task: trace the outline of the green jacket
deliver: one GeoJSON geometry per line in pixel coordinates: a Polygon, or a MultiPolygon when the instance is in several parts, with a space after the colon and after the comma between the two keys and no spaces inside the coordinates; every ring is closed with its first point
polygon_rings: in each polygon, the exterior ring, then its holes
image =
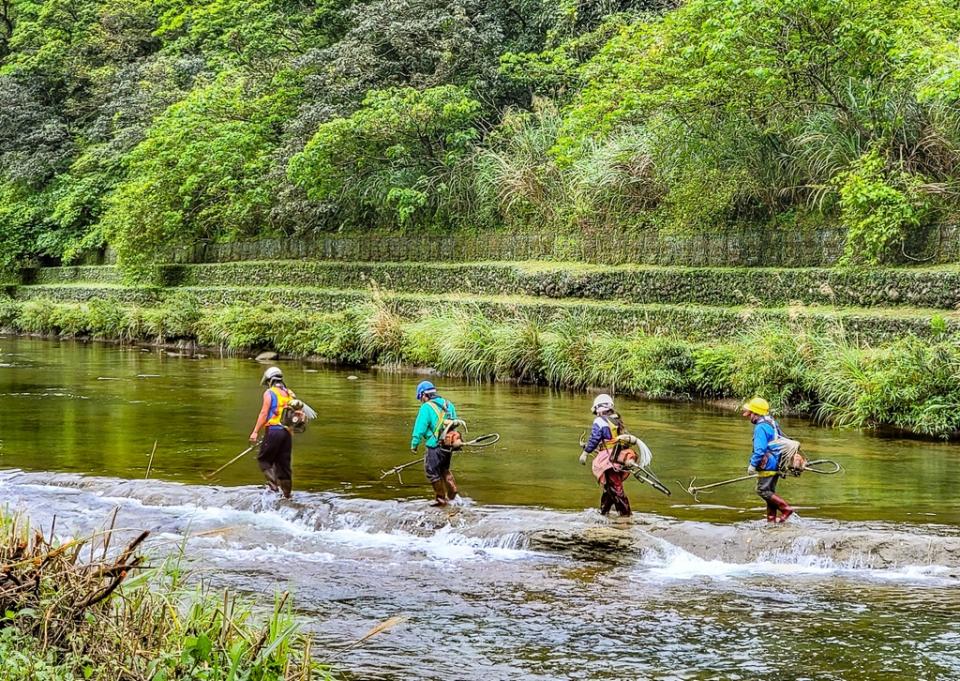
{"type": "Polygon", "coordinates": [[[442,429],[442,419],[438,416],[437,411],[431,404],[435,404],[442,412],[446,412],[444,418],[451,419],[457,419],[455,407],[452,402],[441,397],[436,397],[426,403],[421,404],[412,432],[411,449],[417,449],[421,441],[425,441],[427,447],[438,447],[438,434],[442,429]]]}

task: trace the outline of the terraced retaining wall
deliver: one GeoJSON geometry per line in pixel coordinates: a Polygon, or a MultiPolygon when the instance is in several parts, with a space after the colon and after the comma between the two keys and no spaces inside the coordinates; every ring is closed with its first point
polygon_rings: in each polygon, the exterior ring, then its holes
{"type": "MultiPolygon", "coordinates": [[[[625,332],[635,332],[702,340],[736,336],[751,324],[796,321],[818,331],[842,326],[851,338],[867,342],[889,340],[910,333],[927,336],[960,329],[960,315],[929,310],[913,310],[896,313],[866,308],[799,307],[789,308],[648,304],[546,299],[521,296],[481,296],[398,293],[392,294],[378,293],[379,298],[406,317],[444,310],[477,310],[493,320],[527,317],[545,322],[570,320],[588,332],[592,329],[625,332]]],[[[181,287],[174,289],[147,289],[115,287],[54,286],[24,286],[16,292],[16,299],[79,303],[108,300],[122,306],[159,307],[171,296],[193,296],[201,307],[216,308],[241,305],[250,307],[263,304],[316,311],[334,311],[348,309],[372,300],[372,293],[361,289],[349,290],[239,287],[181,287]]]]}
{"type": "MultiPolygon", "coordinates": [[[[683,234],[652,229],[637,232],[570,235],[495,233],[440,235],[402,235],[354,234],[304,239],[289,238],[227,244],[204,244],[182,251],[176,260],[180,262],[222,262],[242,260],[312,259],[359,261],[398,261],[447,262],[545,260],[615,264],[644,264],[700,266],[771,266],[794,267],[828,266],[837,262],[843,251],[846,237],[846,229],[822,227],[814,230],[731,227],[709,233],[683,234]]],[[[892,255],[895,262],[912,263],[916,257],[932,264],[960,261],[960,228],[952,225],[915,230],[901,253],[892,255]]]]}
{"type": "MultiPolygon", "coordinates": [[[[907,307],[949,310],[960,309],[960,269],[888,269],[858,270],[819,268],[737,268],[631,267],[580,266],[545,263],[472,263],[456,265],[433,265],[418,263],[360,263],[277,261],[190,265],[170,265],[160,268],[156,283],[161,286],[222,287],[277,286],[308,288],[369,290],[374,287],[387,291],[435,294],[461,293],[484,296],[527,296],[559,299],[614,300],[635,303],[685,304],[774,307],[794,304],[867,307],[907,307]]],[[[114,266],[45,268],[29,272],[26,281],[38,285],[78,284],[117,285],[122,279],[114,266]]]]}

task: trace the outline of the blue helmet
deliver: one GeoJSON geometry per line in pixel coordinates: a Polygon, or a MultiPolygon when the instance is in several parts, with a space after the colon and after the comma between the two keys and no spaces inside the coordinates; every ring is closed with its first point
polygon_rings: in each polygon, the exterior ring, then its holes
{"type": "Polygon", "coordinates": [[[416,398],[419,402],[424,395],[432,392],[436,392],[436,388],[432,382],[428,381],[422,381],[417,385],[416,390],[416,398]]]}

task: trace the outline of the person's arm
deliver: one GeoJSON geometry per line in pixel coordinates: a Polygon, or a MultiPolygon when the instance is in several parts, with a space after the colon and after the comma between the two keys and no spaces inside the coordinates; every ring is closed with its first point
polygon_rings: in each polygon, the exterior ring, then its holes
{"type": "Polygon", "coordinates": [[[603,441],[611,438],[612,437],[610,429],[606,424],[600,424],[595,421],[592,427],[591,434],[584,449],[584,451],[588,454],[592,453],[603,441]]]}
{"type": "Polygon", "coordinates": [[[450,420],[455,420],[458,418],[455,405],[447,399],[446,405],[447,404],[449,415],[450,420]]]}
{"type": "Polygon", "coordinates": [[[757,425],[754,430],[753,443],[753,452],[750,459],[747,472],[751,473],[756,472],[761,460],[768,449],[769,438],[767,433],[767,429],[761,425],[757,425]]]}
{"type": "Polygon", "coordinates": [[[411,451],[416,451],[421,441],[425,439],[431,431],[430,424],[430,415],[432,411],[426,404],[422,404],[418,413],[417,418],[413,427],[411,439],[411,451]]]}
{"type": "Polygon", "coordinates": [[[265,391],[263,396],[262,407],[257,419],[255,426],[249,437],[250,442],[256,442],[259,438],[259,434],[265,425],[268,418],[272,400],[270,391],[265,391]]]}
{"type": "Polygon", "coordinates": [[[588,455],[594,451],[599,446],[601,442],[612,437],[609,427],[606,425],[601,425],[595,421],[592,427],[591,434],[579,458],[580,464],[585,465],[588,455]]]}

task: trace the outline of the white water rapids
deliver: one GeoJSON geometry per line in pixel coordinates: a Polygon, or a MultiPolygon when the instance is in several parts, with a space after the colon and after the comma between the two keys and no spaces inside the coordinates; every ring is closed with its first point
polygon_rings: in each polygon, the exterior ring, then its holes
{"type": "Polygon", "coordinates": [[[183,542],[196,577],[263,595],[289,589],[323,650],[342,647],[388,616],[406,614],[411,620],[341,659],[344,671],[359,678],[458,679],[931,678],[960,678],[960,534],[950,526],[847,522],[800,517],[780,528],[754,520],[722,525],[640,514],[628,521],[604,519],[594,511],[570,512],[523,507],[463,505],[449,510],[431,509],[422,500],[373,500],[330,493],[297,492],[289,503],[253,487],[218,487],[8,470],[0,472],[0,495],[11,510],[23,510],[35,523],[49,528],[55,516],[59,536],[87,533],[101,526],[118,506],[118,527],[153,531],[145,550],[157,555],[176,551],[183,542]],[[790,632],[769,643],[777,628],[790,632]],[[790,673],[779,675],[788,659],[790,673]]]}

